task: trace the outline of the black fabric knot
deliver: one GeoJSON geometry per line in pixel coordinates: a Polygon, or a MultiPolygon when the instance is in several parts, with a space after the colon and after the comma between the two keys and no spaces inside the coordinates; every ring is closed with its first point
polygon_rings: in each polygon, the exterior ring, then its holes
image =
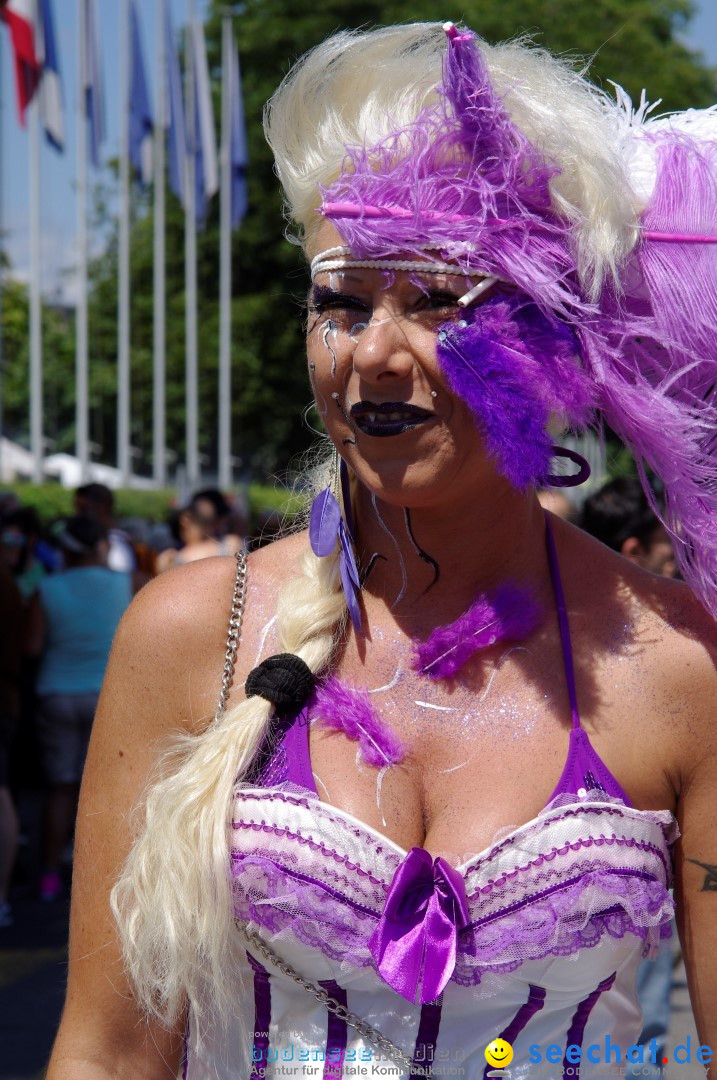
{"type": "Polygon", "coordinates": [[[245,682],[245,693],[247,697],[260,696],[272,703],[275,711],[275,715],[279,718],[298,713],[306,702],[313,688],[315,680],[313,673],[304,660],[295,654],[283,653],[270,656],[250,672],[245,682]]]}

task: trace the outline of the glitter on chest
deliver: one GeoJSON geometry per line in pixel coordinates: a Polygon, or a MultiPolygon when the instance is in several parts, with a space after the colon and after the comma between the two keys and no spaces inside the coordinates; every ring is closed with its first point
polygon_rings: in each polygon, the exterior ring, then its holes
{"type": "Polygon", "coordinates": [[[530,651],[520,646],[507,647],[496,659],[474,661],[469,666],[473,678],[458,678],[445,682],[429,680],[410,669],[411,641],[377,628],[372,634],[371,665],[370,678],[348,658],[344,676],[371,692],[373,705],[384,721],[401,735],[416,739],[440,734],[449,737],[454,732],[464,739],[473,733],[480,740],[489,732],[497,737],[517,739],[531,734],[549,707],[550,695],[536,690],[527,694],[522,678],[520,695],[514,687],[511,693],[508,659],[510,653],[520,651],[523,663],[531,664],[530,651]]]}

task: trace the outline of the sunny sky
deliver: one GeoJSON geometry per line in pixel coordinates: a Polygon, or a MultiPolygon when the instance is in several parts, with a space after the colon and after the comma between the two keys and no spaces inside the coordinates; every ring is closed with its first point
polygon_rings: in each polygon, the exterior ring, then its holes
{"type": "MultiPolygon", "coordinates": [[[[45,294],[61,294],[69,300],[73,298],[72,268],[75,260],[74,237],[76,225],[73,181],[75,169],[75,121],[78,91],[72,73],[76,72],[77,0],[53,0],[64,96],[66,144],[64,154],[59,154],[43,141],[41,150],[42,256],[43,260],[42,285],[45,294]]],[[[0,219],[14,274],[26,278],[29,259],[28,226],[28,141],[26,132],[18,128],[8,35],[5,27],[0,27],[0,219]]],[[[104,71],[108,137],[103,152],[105,160],[117,156],[119,145],[118,93],[111,90],[119,85],[119,50],[121,5],[115,0],[98,0],[102,60],[104,71]]],[[[690,28],[688,44],[701,51],[712,64],[717,65],[717,0],[699,0],[697,15],[690,28]]],[[[152,84],[154,78],[156,46],[154,4],[142,3],[139,7],[146,67],[152,84]]],[[[175,29],[187,20],[188,0],[168,0],[175,29]]],[[[208,0],[194,0],[200,17],[208,8],[208,0]]],[[[154,101],[154,86],[150,84],[150,95],[154,101]]]]}

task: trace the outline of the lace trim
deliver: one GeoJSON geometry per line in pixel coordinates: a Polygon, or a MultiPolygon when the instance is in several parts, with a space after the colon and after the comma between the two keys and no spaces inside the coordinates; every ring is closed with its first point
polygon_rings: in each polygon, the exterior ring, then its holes
{"type": "MultiPolygon", "coordinates": [[[[583,872],[571,880],[558,883],[507,908],[475,919],[459,936],[456,967],[451,980],[463,986],[477,986],[488,972],[511,972],[527,960],[571,955],[583,948],[594,947],[605,936],[620,939],[630,934],[646,942],[648,952],[655,951],[661,936],[668,935],[674,904],[666,888],[646,871],[622,872],[604,869],[583,872]]],[[[326,890],[324,884],[294,873],[288,874],[269,860],[248,856],[234,869],[234,917],[262,931],[269,941],[295,940],[333,960],[353,967],[374,967],[368,944],[379,914],[326,890]]]]}

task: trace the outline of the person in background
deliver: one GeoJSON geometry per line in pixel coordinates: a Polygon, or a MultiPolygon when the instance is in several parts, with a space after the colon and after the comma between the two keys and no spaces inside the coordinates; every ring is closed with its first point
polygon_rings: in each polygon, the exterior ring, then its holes
{"type": "Polygon", "coordinates": [[[10,788],[10,752],[20,712],[22,661],[22,629],[24,616],[22,596],[9,568],[0,563],[0,928],[12,925],[12,913],[8,896],[10,882],[16,855],[19,828],[18,819],[10,788]]]}
{"type": "Polygon", "coordinates": [[[670,536],[650,504],[638,479],[634,477],[620,477],[610,481],[585,501],[579,523],[586,532],[647,570],[658,575],[672,578],[676,576],[676,566],[674,550],[670,536]]]}
{"type": "Polygon", "coordinates": [[[30,652],[41,657],[36,689],[38,697],[37,733],[44,769],[50,786],[45,811],[44,836],[44,870],[40,883],[41,898],[53,901],[63,890],[60,872],[61,854],[72,836],[80,782],[96,705],[115,629],[132,596],[130,573],[110,570],[107,565],[108,540],[106,530],[94,516],[77,516],[57,524],[55,538],[65,557],[65,570],[42,580],[30,608],[28,635],[30,652]]]}
{"type": "Polygon", "coordinates": [[[556,489],[543,488],[537,491],[537,496],[538,500],[543,509],[567,521],[574,523],[576,514],[576,508],[562,490],[556,489]]]}
{"type": "Polygon", "coordinates": [[[180,511],[173,523],[172,528],[180,544],[179,549],[170,548],[160,553],[156,561],[157,572],[161,573],[171,567],[213,556],[231,554],[243,547],[243,538],[226,531],[232,509],[217,489],[206,489],[195,494],[187,506],[180,511]]]}
{"type": "Polygon", "coordinates": [[[114,495],[106,485],[99,483],[90,483],[77,488],[75,494],[75,509],[77,515],[88,515],[97,519],[106,532],[109,546],[106,566],[111,570],[133,573],[137,568],[136,556],[128,535],[116,526],[114,514],[114,495]]]}
{"type": "Polygon", "coordinates": [[[39,519],[35,510],[29,507],[15,509],[3,520],[0,529],[0,549],[3,560],[11,571],[25,603],[29,602],[36,590],[40,581],[46,575],[46,568],[37,556],[36,548],[40,537],[41,528],[39,519]]]}

